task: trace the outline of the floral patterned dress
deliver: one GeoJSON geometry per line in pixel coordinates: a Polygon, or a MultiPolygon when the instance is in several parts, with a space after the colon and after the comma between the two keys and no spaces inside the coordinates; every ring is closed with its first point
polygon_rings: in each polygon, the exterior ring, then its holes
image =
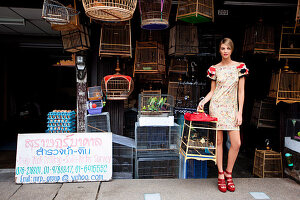
{"type": "Polygon", "coordinates": [[[244,63],[230,66],[212,66],[207,70],[208,74],[207,76],[211,79],[216,81],[216,87],[210,102],[209,108],[209,112],[210,116],[218,118],[218,122],[217,129],[220,130],[239,130],[239,126],[236,125],[236,115],[238,111],[238,83],[240,77],[248,75],[249,71],[246,67],[244,63]]]}

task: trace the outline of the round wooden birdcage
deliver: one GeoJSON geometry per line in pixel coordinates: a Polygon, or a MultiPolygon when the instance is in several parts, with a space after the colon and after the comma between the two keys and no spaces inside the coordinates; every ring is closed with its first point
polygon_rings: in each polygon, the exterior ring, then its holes
{"type": "Polygon", "coordinates": [[[118,72],[120,71],[119,64],[119,59],[117,62],[117,67],[116,69],[117,73],[113,75],[109,75],[105,76],[102,80],[101,86],[105,95],[107,100],[126,100],[133,91],[134,87],[134,82],[130,76],[122,75],[118,72]]]}
{"type": "Polygon", "coordinates": [[[82,0],[83,5],[87,16],[93,19],[104,21],[125,21],[131,19],[136,8],[137,0],[82,0]]]}
{"type": "Polygon", "coordinates": [[[268,25],[264,24],[262,19],[260,19],[257,23],[246,28],[244,41],[243,52],[250,52],[256,54],[260,53],[261,54],[275,54],[274,29],[273,27],[268,25]]]}
{"type": "Polygon", "coordinates": [[[70,21],[70,17],[71,17],[78,14],[78,11],[70,7],[67,7],[60,3],[56,1],[52,0],[44,0],[42,12],[42,18],[52,24],[58,24],[62,25],[63,24],[68,24],[70,21]]]}
{"type": "Polygon", "coordinates": [[[176,20],[178,19],[189,23],[198,23],[214,21],[214,4],[213,0],[182,0],[178,1],[177,13],[176,20]]]}
{"type": "Polygon", "coordinates": [[[171,5],[172,1],[170,0],[139,0],[139,7],[141,15],[141,28],[151,30],[160,30],[165,29],[169,27],[169,16],[171,8],[171,5]]]}
{"type": "Polygon", "coordinates": [[[100,39],[99,56],[113,56],[130,57],[132,56],[131,39],[131,27],[129,22],[121,22],[117,23],[103,23],[102,26],[101,30],[100,39]]]}

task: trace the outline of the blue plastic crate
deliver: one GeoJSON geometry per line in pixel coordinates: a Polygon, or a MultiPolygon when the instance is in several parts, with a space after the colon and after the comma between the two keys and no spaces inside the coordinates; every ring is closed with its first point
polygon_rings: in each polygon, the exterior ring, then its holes
{"type": "Polygon", "coordinates": [[[193,159],[188,159],[186,162],[186,170],[187,170],[186,174],[186,178],[189,179],[206,178],[207,178],[207,173],[208,175],[207,168],[207,161],[201,161],[193,159]]]}

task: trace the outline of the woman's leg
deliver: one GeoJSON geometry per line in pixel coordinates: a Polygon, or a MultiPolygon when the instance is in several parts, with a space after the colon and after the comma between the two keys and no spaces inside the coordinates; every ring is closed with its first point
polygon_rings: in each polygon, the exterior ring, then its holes
{"type": "Polygon", "coordinates": [[[228,131],[228,132],[230,139],[231,145],[228,154],[228,159],[227,166],[226,170],[229,172],[232,172],[234,166],[239,150],[241,143],[240,136],[240,132],[238,131],[228,131]]]}
{"type": "MultiPolygon", "coordinates": [[[[223,172],[223,131],[217,131],[217,164],[218,170],[219,172],[223,172]]],[[[224,175],[219,175],[219,178],[224,178],[224,175]]]]}

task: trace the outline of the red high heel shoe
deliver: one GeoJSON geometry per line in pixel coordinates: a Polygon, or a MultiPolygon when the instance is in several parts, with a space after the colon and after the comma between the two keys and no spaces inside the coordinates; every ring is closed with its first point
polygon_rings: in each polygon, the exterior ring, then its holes
{"type": "Polygon", "coordinates": [[[225,178],[227,182],[227,190],[231,191],[229,192],[234,192],[235,190],[235,186],[233,182],[232,176],[232,172],[228,172],[226,169],[225,172],[227,175],[230,175],[230,177],[226,177],[225,175],[225,178]]]}
{"type": "MultiPolygon", "coordinates": [[[[227,189],[226,186],[225,178],[222,179],[218,178],[218,187],[219,191],[224,192],[222,193],[226,192],[227,189]]],[[[218,172],[219,175],[224,175],[224,172],[218,172]]]]}

